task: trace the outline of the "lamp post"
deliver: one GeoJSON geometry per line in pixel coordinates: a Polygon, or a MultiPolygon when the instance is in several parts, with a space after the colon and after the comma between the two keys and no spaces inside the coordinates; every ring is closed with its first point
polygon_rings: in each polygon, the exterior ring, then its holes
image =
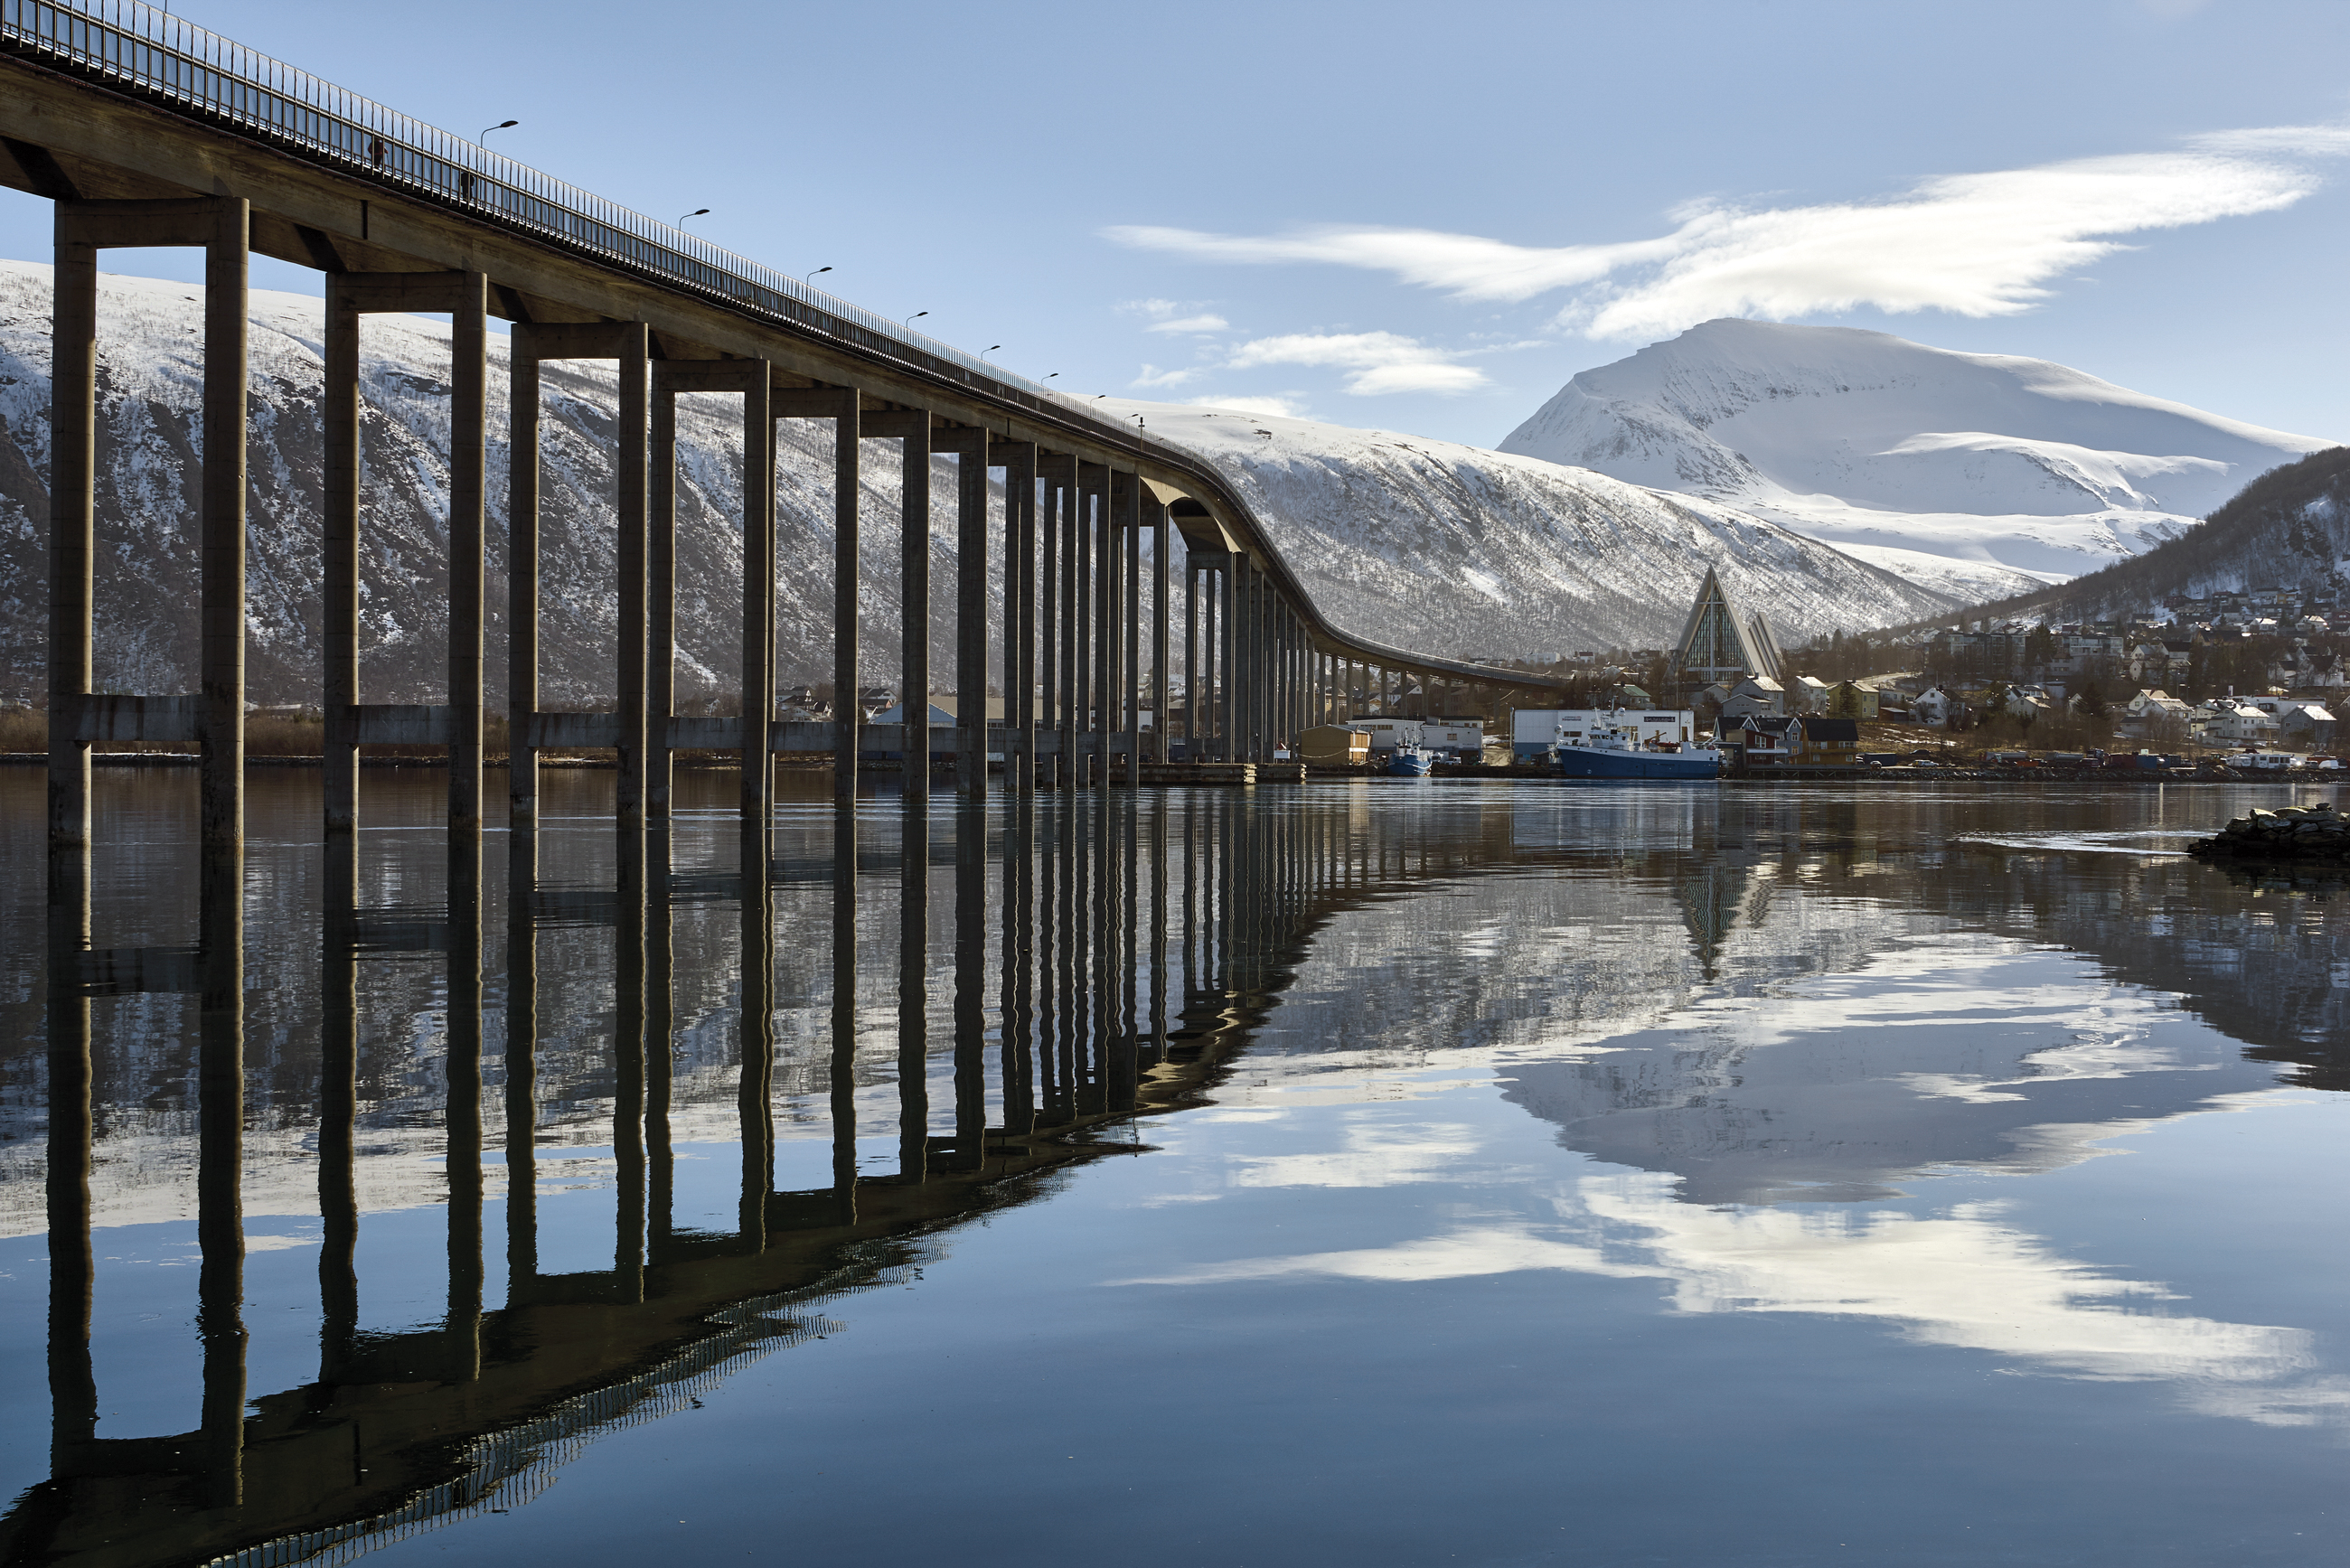
{"type": "Polygon", "coordinates": [[[930,311],[922,310],[915,313],[908,317],[904,318],[902,324],[910,325],[910,321],[929,315],[930,311]]]}
{"type": "Polygon", "coordinates": [[[682,228],[691,219],[708,214],[712,209],[702,208],[682,215],[677,222],[676,226],[682,228]]]}
{"type": "Polygon", "coordinates": [[[484,143],[488,135],[495,131],[515,127],[519,124],[518,119],[510,119],[484,130],[477,139],[477,143],[484,143]]]}

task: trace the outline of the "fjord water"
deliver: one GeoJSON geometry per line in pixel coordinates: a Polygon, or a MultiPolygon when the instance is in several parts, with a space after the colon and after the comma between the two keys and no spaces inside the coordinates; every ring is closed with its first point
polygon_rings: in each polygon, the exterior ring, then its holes
{"type": "MultiPolygon", "coordinates": [[[[729,775],[682,775],[675,830],[632,868],[609,827],[610,775],[552,774],[531,891],[501,831],[486,836],[477,924],[452,909],[436,775],[371,773],[348,889],[322,854],[315,778],[256,771],[245,875],[240,1273],[225,1333],[204,1245],[199,996],[117,985],[47,955],[38,772],[0,769],[5,1083],[0,1115],[0,1531],[12,1561],[630,1563],[656,1560],[1180,1563],[2334,1563],[2350,1387],[2345,889],[2317,879],[2233,874],[2179,856],[2184,839],[2290,789],[1771,789],[1451,782],[1055,795],[909,820],[893,794],[858,803],[850,858],[821,799],[779,811],[768,896],[746,895],[729,775]],[[58,987],[78,974],[90,1047],[88,1295],[53,1289],[47,1236],[78,1101],[57,1094],[58,987]],[[235,1373],[244,1418],[220,1442],[220,1379],[235,1373]],[[93,1434],[59,1417],[95,1382],[93,1434]]],[[[197,950],[193,774],[101,770],[88,906],[93,954],[197,950]]]]}

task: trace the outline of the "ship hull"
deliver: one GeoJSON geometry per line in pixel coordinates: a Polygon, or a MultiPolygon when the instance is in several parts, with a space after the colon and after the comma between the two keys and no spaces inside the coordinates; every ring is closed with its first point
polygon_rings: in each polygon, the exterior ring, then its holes
{"type": "Polygon", "coordinates": [[[1701,781],[1719,778],[1718,755],[1711,752],[1673,753],[1583,750],[1561,745],[1553,755],[1560,777],[1584,779],[1634,779],[1701,781]]]}

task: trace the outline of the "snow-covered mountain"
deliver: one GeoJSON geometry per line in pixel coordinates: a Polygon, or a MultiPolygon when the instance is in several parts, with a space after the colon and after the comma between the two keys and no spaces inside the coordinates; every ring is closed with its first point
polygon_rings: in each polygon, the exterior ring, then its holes
{"type": "MultiPolygon", "coordinates": [[[[202,334],[199,291],[182,284],[109,275],[100,276],[96,657],[99,689],[160,693],[193,689],[196,666],[202,334]]],[[[373,314],[362,323],[362,690],[368,701],[439,701],[444,690],[450,337],[445,322],[373,314]]],[[[249,693],[258,702],[316,701],[319,696],[322,309],[318,297],[255,290],[250,306],[249,693]]],[[[615,369],[608,362],[548,362],[542,369],[542,692],[549,708],[598,707],[611,699],[616,643],[615,369]]],[[[0,698],[25,700],[44,689],[51,290],[47,265],[0,261],[0,698]]],[[[681,695],[739,691],[741,467],[739,401],[712,396],[680,399],[678,617],[681,695]]],[[[833,540],[831,425],[785,420],[777,428],[779,670],[785,684],[829,679],[833,540]]],[[[899,643],[899,479],[894,452],[867,454],[862,622],[875,680],[893,679],[899,643]]],[[[487,684],[494,704],[504,690],[507,409],[505,339],[491,338],[489,372],[487,684]]],[[[952,459],[938,459],[932,577],[953,580],[952,459]]],[[[933,665],[951,659],[953,626],[943,615],[934,626],[933,665]]]]}
{"type": "MultiPolygon", "coordinates": [[[[1363,636],[1438,655],[1555,655],[1579,648],[1662,645],[1675,634],[1707,567],[1790,639],[1939,614],[1961,596],[1936,594],[1738,511],[1535,461],[1412,438],[1196,409],[1130,403],[1118,408],[1215,462],[1258,510],[1329,615],[1363,636]]],[[[196,659],[202,340],[199,291],[179,283],[108,275],[100,284],[97,679],[101,690],[164,692],[192,689],[196,659]]],[[[443,693],[449,344],[447,326],[419,317],[369,316],[362,329],[363,536],[362,689],[369,701],[436,701],[443,693]]],[[[251,307],[250,691],[257,702],[317,701],[320,663],[321,300],[256,291],[251,307]]],[[[542,512],[545,700],[550,707],[596,707],[610,698],[615,627],[611,366],[575,361],[545,367],[542,512]]],[[[50,285],[46,265],[0,262],[0,698],[31,699],[44,685],[50,285]]],[[[731,399],[681,399],[679,609],[681,695],[738,689],[740,420],[731,399]]],[[[828,422],[784,421],[778,441],[779,657],[785,683],[824,680],[829,666],[832,452],[828,422]]],[[[875,680],[893,678],[898,643],[898,465],[877,452],[867,462],[861,625],[875,680]]],[[[491,339],[488,691],[503,691],[507,381],[503,338],[491,339]]],[[[953,580],[952,459],[938,459],[932,579],[953,580]]],[[[934,625],[933,667],[951,668],[953,622],[943,601],[934,625]]]]}
{"type": "Polygon", "coordinates": [[[1719,319],[1577,377],[1502,442],[1502,449],[1741,507],[1969,600],[1995,598],[2095,569],[2175,537],[2265,470],[2334,443],[2243,423],[2134,391],[2048,360],[1944,351],[1875,331],[1719,319]]]}
{"type": "Polygon", "coordinates": [[[1544,462],[1432,440],[1214,408],[1107,400],[1095,406],[1142,420],[1149,433],[1208,459],[1259,515],[1335,624],[1361,637],[1440,655],[1552,658],[1581,649],[1666,646],[1677,634],[1709,566],[1737,602],[1767,613],[1783,641],[1799,642],[1832,629],[1879,626],[1943,612],[1965,596],[1939,593],[1737,509],[1544,462]]]}

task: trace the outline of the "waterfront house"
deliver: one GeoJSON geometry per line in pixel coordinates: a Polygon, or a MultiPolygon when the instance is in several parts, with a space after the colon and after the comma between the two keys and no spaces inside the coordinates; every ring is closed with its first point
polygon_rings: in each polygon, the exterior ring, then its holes
{"type": "Polygon", "coordinates": [[[2326,750],[2332,746],[2336,728],[2335,717],[2324,707],[2313,701],[2291,701],[2282,706],[2274,715],[2278,722],[2280,740],[2298,749],[2326,750]]]}
{"type": "Polygon", "coordinates": [[[1808,675],[1802,675],[1785,683],[1789,711],[1799,713],[1826,713],[1827,701],[1833,688],[1828,683],[1808,675]]]}
{"type": "Polygon", "coordinates": [[[1735,717],[1726,715],[1718,722],[1718,734],[1722,745],[1747,767],[1775,766],[1784,763],[1792,747],[1788,733],[1795,721],[1783,716],[1761,713],[1752,713],[1735,717]]]}
{"type": "Polygon", "coordinates": [[[1749,676],[1738,682],[1722,704],[1720,718],[1730,721],[1753,714],[1786,716],[1786,692],[1779,682],[1766,676],[1749,676]]]}
{"type": "Polygon", "coordinates": [[[2214,700],[2193,711],[2189,722],[2196,739],[2206,744],[2258,746],[2273,741],[2280,732],[2279,720],[2249,702],[2222,698],[2214,700]]]}
{"type": "Polygon", "coordinates": [[[1917,723],[1939,728],[1947,724],[1955,701],[1937,684],[1927,688],[1911,700],[1909,706],[1912,721],[1917,723]]]}
{"type": "Polygon", "coordinates": [[[1854,680],[1846,680],[1830,688],[1823,711],[1831,716],[1872,722],[1879,718],[1882,705],[1882,692],[1874,684],[1854,680]]]}
{"type": "Polygon", "coordinates": [[[2158,689],[2141,689],[2121,706],[2118,714],[2122,732],[2132,739],[2150,739],[2168,733],[2182,738],[2190,731],[2196,709],[2158,689]]]}
{"type": "Polygon", "coordinates": [[[1724,744],[1736,747],[1748,767],[1858,766],[1858,725],[1856,720],[1816,715],[1750,714],[1719,721],[1719,733],[1724,744]]]}
{"type": "Polygon", "coordinates": [[[2001,704],[2007,714],[2031,722],[2056,711],[2057,703],[2046,687],[2035,684],[2021,684],[2009,688],[2001,704]]]}
{"type": "Polygon", "coordinates": [[[1858,725],[1856,720],[1821,715],[1804,715],[1797,720],[1794,737],[1796,747],[1793,761],[1799,765],[1848,766],[1858,765],[1858,725]]]}

